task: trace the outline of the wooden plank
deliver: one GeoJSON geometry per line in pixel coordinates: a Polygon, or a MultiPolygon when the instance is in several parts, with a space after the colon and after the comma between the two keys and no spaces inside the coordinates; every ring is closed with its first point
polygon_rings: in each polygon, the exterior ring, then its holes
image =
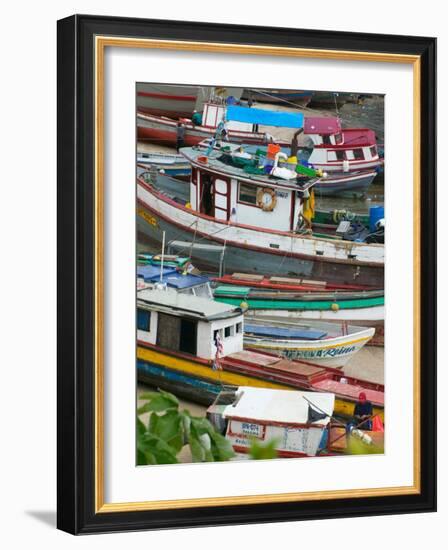
{"type": "Polygon", "coordinates": [[[256,282],[260,282],[264,279],[263,275],[250,274],[242,273],[232,273],[231,278],[235,279],[251,281],[256,282]]]}

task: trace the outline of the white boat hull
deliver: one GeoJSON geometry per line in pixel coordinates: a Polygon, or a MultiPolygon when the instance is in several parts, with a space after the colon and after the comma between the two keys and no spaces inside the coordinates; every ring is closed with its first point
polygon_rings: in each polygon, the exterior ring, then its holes
{"type": "Polygon", "coordinates": [[[258,337],[251,335],[244,335],[244,343],[246,347],[254,348],[281,355],[289,359],[304,361],[319,365],[336,368],[345,366],[356,353],[366,345],[373,336],[375,332],[375,328],[369,328],[355,333],[314,341],[258,337]]]}
{"type": "MultiPolygon", "coordinates": [[[[349,321],[353,322],[364,321],[373,321],[384,322],[385,314],[384,306],[375,306],[373,307],[333,310],[291,310],[281,309],[275,310],[275,317],[294,320],[300,319],[305,320],[340,321],[349,321]]],[[[249,309],[245,316],[256,318],[272,317],[274,313],[272,309],[249,309]]]]}

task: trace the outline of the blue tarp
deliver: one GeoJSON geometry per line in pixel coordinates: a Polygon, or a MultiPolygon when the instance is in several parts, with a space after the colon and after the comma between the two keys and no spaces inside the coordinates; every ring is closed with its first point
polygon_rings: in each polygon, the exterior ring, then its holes
{"type": "Polygon", "coordinates": [[[260,326],[248,324],[246,323],[244,327],[245,332],[259,336],[264,336],[278,338],[298,339],[315,340],[319,340],[326,336],[326,332],[322,331],[303,328],[304,329],[292,329],[280,327],[260,326]]]}
{"type": "MultiPolygon", "coordinates": [[[[171,288],[183,289],[206,283],[210,280],[206,277],[197,275],[180,273],[174,268],[167,268],[163,268],[162,282],[167,284],[171,288]]],[[[146,265],[146,266],[137,266],[137,276],[144,278],[145,282],[158,282],[160,279],[160,266],[146,265]]]]}
{"type": "MultiPolygon", "coordinates": [[[[137,266],[137,277],[143,277],[146,282],[157,281],[160,277],[160,266],[152,265],[146,265],[142,266],[137,266]]],[[[163,275],[164,277],[168,274],[176,273],[176,269],[172,267],[163,267],[163,275]]]]}
{"type": "Polygon", "coordinates": [[[237,121],[270,126],[294,128],[302,128],[304,121],[303,113],[298,113],[280,112],[253,108],[249,108],[240,106],[231,105],[227,107],[226,115],[226,119],[230,121],[237,121]]]}

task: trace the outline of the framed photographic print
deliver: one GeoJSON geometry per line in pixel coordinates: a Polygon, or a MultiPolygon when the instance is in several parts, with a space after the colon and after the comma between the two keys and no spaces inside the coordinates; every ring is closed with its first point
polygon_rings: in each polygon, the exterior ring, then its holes
{"type": "Polygon", "coordinates": [[[58,24],[58,527],[73,534],[433,511],[436,507],[435,276],[435,38],[426,38],[73,15],[58,24]]]}

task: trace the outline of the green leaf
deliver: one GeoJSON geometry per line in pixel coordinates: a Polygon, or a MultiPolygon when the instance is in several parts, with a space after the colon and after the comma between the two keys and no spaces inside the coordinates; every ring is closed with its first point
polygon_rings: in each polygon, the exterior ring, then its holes
{"type": "Polygon", "coordinates": [[[177,409],[179,404],[176,398],[170,394],[166,393],[162,394],[157,394],[149,401],[137,409],[138,415],[141,415],[148,412],[162,412],[166,410],[173,409],[177,409]]]}
{"type": "Polygon", "coordinates": [[[255,438],[251,438],[251,444],[249,450],[249,454],[251,458],[257,460],[261,460],[272,459],[277,458],[278,454],[276,448],[278,441],[277,439],[272,439],[263,444],[255,438]]]}
{"type": "Polygon", "coordinates": [[[231,442],[219,433],[215,431],[211,434],[212,444],[212,450],[215,460],[220,461],[225,461],[230,459],[234,457],[235,455],[231,442]]]}
{"type": "Polygon", "coordinates": [[[137,465],[147,465],[147,460],[145,455],[142,451],[138,450],[137,451],[137,465]]]}
{"type": "Polygon", "coordinates": [[[139,400],[150,400],[154,398],[154,397],[158,395],[158,392],[145,392],[138,395],[138,397],[139,400]]]}
{"type": "Polygon", "coordinates": [[[144,423],[137,417],[137,426],[136,424],[137,432],[137,437],[143,435],[146,431],[146,427],[144,423]]]}
{"type": "Polygon", "coordinates": [[[178,452],[180,451],[184,444],[184,434],[183,430],[182,419],[177,410],[172,409],[160,416],[155,414],[151,414],[151,420],[149,428],[150,432],[156,435],[165,441],[178,452]],[[153,417],[157,419],[156,422],[152,422],[153,417]]]}
{"type": "Polygon", "coordinates": [[[147,433],[137,441],[137,450],[145,455],[149,463],[161,464],[176,463],[178,462],[176,456],[176,450],[159,437],[152,434],[147,433]],[[152,459],[155,462],[151,462],[152,459]]]}
{"type": "Polygon", "coordinates": [[[189,444],[190,448],[192,457],[193,458],[193,462],[203,462],[205,459],[206,454],[204,449],[199,440],[196,436],[192,436],[190,433],[189,444]]]}

